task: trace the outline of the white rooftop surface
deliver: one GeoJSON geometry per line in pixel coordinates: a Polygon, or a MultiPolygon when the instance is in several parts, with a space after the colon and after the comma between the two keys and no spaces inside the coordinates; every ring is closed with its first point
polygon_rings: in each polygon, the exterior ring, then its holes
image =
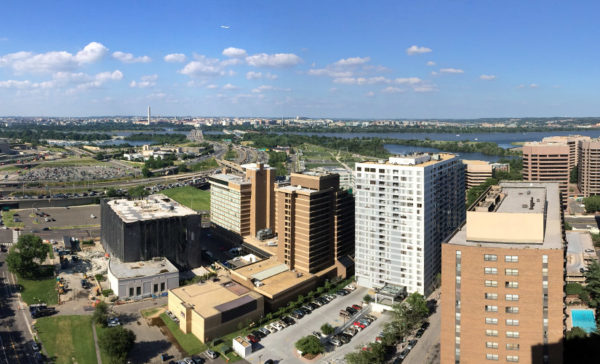
{"type": "MultiPolygon", "coordinates": [[[[534,244],[516,243],[516,244],[497,242],[485,242],[466,240],[466,223],[449,239],[448,243],[459,245],[504,248],[527,249],[564,249],[564,242],[562,236],[563,222],[561,216],[561,204],[559,196],[559,184],[555,182],[509,182],[505,181],[500,183],[503,192],[508,191],[516,192],[519,199],[524,197],[518,194],[521,188],[529,189],[544,188],[547,205],[544,236],[544,240],[542,244],[534,244]]],[[[504,211],[497,211],[508,213],[518,213],[526,211],[509,211],[511,206],[507,205],[504,211]]],[[[540,202],[535,202],[539,209],[544,205],[541,199],[540,202]]],[[[506,229],[522,228],[507,226],[506,229]]],[[[518,209],[525,210],[519,204],[518,209]]],[[[491,216],[495,212],[489,212],[491,216]]]]}
{"type": "Polygon", "coordinates": [[[124,222],[129,223],[139,221],[159,219],[180,216],[197,215],[196,211],[184,206],[162,194],[153,194],[141,200],[132,200],[122,199],[109,201],[108,204],[119,216],[124,222]]]}
{"type": "MultiPolygon", "coordinates": [[[[259,169],[257,163],[247,163],[249,164],[244,164],[240,166],[244,169],[257,170],[259,169]]],[[[263,169],[271,169],[270,165],[265,163],[263,165],[263,169]]]]}
{"type": "Polygon", "coordinates": [[[543,213],[546,197],[546,188],[542,187],[528,187],[504,187],[501,191],[507,195],[500,203],[496,212],[503,213],[543,213]],[[530,209],[530,203],[532,197],[533,199],[533,209],[530,209]]]}
{"type": "Polygon", "coordinates": [[[155,260],[125,263],[116,258],[111,258],[109,262],[109,269],[116,278],[123,279],[127,279],[151,276],[167,273],[177,273],[178,269],[166,258],[160,258],[155,260]]]}
{"type": "Polygon", "coordinates": [[[312,189],[300,186],[301,185],[286,185],[288,186],[278,187],[279,190],[281,190],[289,192],[304,192],[308,193],[317,192],[319,191],[312,189]]]}
{"type": "Polygon", "coordinates": [[[211,175],[210,178],[227,182],[244,183],[251,183],[251,182],[243,177],[236,175],[227,173],[227,174],[223,173],[219,174],[211,175]]]}

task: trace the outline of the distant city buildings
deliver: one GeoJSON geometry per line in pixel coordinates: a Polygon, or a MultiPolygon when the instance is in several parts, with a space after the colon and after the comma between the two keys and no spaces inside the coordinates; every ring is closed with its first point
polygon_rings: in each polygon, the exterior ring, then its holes
{"type": "Polygon", "coordinates": [[[587,197],[600,194],[600,139],[594,139],[579,142],[578,155],[578,188],[583,196],[587,197]]]}
{"type": "Polygon", "coordinates": [[[488,179],[494,177],[494,172],[499,171],[506,172],[510,172],[510,165],[507,163],[489,163],[488,161],[472,160],[461,160],[465,166],[465,186],[467,190],[470,188],[477,186],[484,183],[488,179]]]}
{"type": "Polygon", "coordinates": [[[465,219],[465,201],[464,168],[461,160],[451,154],[419,154],[404,156],[391,157],[386,161],[357,163],[355,167],[356,179],[355,199],[356,243],[355,254],[357,283],[362,286],[379,289],[389,286],[396,287],[404,287],[410,292],[416,292],[427,295],[433,290],[436,276],[440,271],[441,253],[440,245],[465,219]]]}
{"type": "Polygon", "coordinates": [[[570,163],[572,150],[566,142],[528,142],[523,145],[523,180],[530,182],[558,182],[560,187],[562,206],[566,206],[568,194],[568,187],[570,176],[570,163]]]}
{"type": "Polygon", "coordinates": [[[535,182],[503,182],[498,186],[491,186],[467,212],[466,224],[454,233],[446,243],[442,244],[441,364],[502,362],[535,363],[555,364],[563,362],[562,343],[565,328],[564,319],[565,300],[564,296],[565,248],[559,184],[535,182]]]}

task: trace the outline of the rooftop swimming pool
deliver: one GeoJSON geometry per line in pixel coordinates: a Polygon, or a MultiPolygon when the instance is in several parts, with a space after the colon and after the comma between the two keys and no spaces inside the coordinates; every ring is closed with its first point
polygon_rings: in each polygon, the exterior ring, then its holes
{"type": "Polygon", "coordinates": [[[588,333],[592,332],[596,330],[596,323],[594,315],[593,310],[589,309],[572,309],[571,312],[572,327],[576,326],[581,328],[588,333]]]}

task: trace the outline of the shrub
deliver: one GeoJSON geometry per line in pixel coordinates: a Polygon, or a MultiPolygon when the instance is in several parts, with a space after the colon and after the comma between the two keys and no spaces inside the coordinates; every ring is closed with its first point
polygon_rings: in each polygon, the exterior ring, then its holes
{"type": "Polygon", "coordinates": [[[113,290],[111,289],[104,289],[106,290],[102,290],[102,295],[105,297],[107,297],[111,295],[112,293],[113,295],[113,290]]]}

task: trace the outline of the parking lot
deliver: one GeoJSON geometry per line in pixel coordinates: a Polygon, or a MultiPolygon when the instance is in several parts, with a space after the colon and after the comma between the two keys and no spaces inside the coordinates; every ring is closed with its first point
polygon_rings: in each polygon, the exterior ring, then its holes
{"type": "MultiPolygon", "coordinates": [[[[310,334],[314,331],[320,331],[321,325],[328,323],[335,327],[351,325],[354,319],[344,319],[339,315],[339,311],[354,304],[360,304],[364,296],[367,292],[367,288],[359,288],[346,296],[338,297],[329,303],[315,310],[304,318],[297,320],[297,323],[284,329],[280,332],[272,333],[255,345],[255,352],[245,359],[251,362],[263,362],[267,359],[271,359],[278,363],[296,363],[301,360],[294,345],[297,340],[310,334]]],[[[383,326],[387,319],[387,314],[380,317],[352,338],[350,343],[337,347],[326,344],[326,353],[319,358],[317,362],[329,362],[333,360],[343,358],[346,354],[355,350],[358,345],[363,345],[374,341],[377,335],[383,330],[383,326]]],[[[321,342],[328,342],[324,337],[321,342]]]]}

